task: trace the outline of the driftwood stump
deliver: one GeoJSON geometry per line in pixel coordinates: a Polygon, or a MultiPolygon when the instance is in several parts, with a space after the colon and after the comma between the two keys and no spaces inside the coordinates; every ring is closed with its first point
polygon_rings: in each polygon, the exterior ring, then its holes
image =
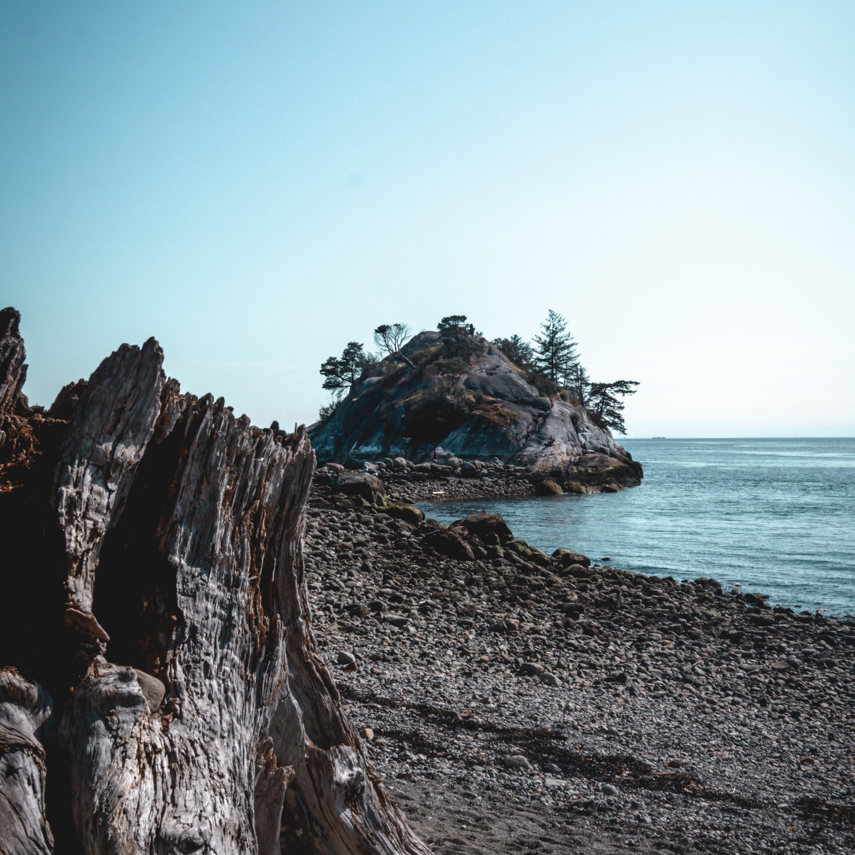
{"type": "Polygon", "coordinates": [[[4,556],[0,577],[5,604],[0,639],[0,855],[81,852],[91,855],[297,853],[427,853],[390,800],[366,757],[313,640],[302,558],[304,513],[315,458],[303,427],[292,434],[256,428],[212,396],[185,395],[162,371],[163,352],[152,338],[141,348],[124,345],[104,361],[89,380],[66,386],[49,411],[30,406],[21,391],[26,369],[17,311],[0,312],[0,535],[4,556]]]}

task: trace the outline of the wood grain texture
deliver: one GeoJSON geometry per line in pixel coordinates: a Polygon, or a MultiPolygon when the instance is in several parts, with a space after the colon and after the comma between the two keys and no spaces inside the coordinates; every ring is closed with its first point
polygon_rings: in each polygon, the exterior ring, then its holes
{"type": "Polygon", "coordinates": [[[162,369],[163,353],[153,338],[142,349],[124,345],[104,361],[94,373],[70,422],[63,438],[49,513],[54,515],[66,562],[66,584],[69,608],[91,615],[95,576],[101,544],[108,528],[118,521],[137,466],[152,435],[159,412],[160,393],[164,380],[162,369]]]}
{"type": "Polygon", "coordinates": [[[20,312],[10,307],[0,310],[0,428],[2,428],[3,416],[14,411],[21,398],[21,391],[26,378],[27,369],[24,343],[19,331],[20,312]]]}
{"type": "Polygon", "coordinates": [[[41,855],[53,852],[53,838],[45,816],[45,797],[46,775],[45,752],[39,737],[41,729],[51,712],[51,700],[38,685],[28,682],[15,669],[1,669],[0,674],[0,855],[41,855]]]}
{"type": "MultiPolygon", "coordinates": [[[[178,383],[163,376],[161,348],[152,339],[141,348],[124,346],[106,360],[86,383],[65,391],[54,412],[68,417],[45,500],[46,584],[61,586],[63,633],[74,668],[43,671],[59,675],[48,689],[61,700],[51,718],[67,765],[74,832],[86,855],[164,855],[176,853],[354,853],[426,853],[388,797],[366,757],[313,640],[302,556],[306,504],[315,458],[304,427],[291,434],[256,428],[217,399],[181,394],[178,383]],[[73,691],[61,681],[74,674],[73,691]]],[[[44,852],[52,851],[42,796],[52,774],[36,734],[40,723],[31,725],[26,788],[10,791],[0,778],[2,798],[27,805],[28,829],[43,829],[44,852]]],[[[0,704],[10,722],[23,707],[0,704]]],[[[0,854],[13,840],[0,826],[0,854]]],[[[31,708],[41,694],[27,682],[31,708]]]]}

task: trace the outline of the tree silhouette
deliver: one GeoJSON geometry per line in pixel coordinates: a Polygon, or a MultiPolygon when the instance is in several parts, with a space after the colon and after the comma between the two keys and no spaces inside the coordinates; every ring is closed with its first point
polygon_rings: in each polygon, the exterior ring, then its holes
{"type": "Polygon", "coordinates": [[[349,342],[339,358],[331,356],[321,365],[320,372],[324,377],[323,388],[332,391],[337,398],[355,385],[367,365],[375,361],[375,356],[366,353],[362,344],[357,342],[349,342]]]}
{"type": "Polygon", "coordinates": [[[377,327],[374,331],[374,338],[375,344],[391,357],[397,359],[401,359],[414,368],[413,363],[399,351],[410,335],[410,329],[408,325],[401,323],[390,324],[384,324],[377,327]]]}
{"type": "Polygon", "coordinates": [[[536,369],[546,377],[557,384],[564,384],[578,359],[576,353],[576,343],[567,329],[566,319],[555,311],[549,310],[547,320],[541,324],[541,335],[535,336],[535,349],[534,364],[536,369]]]}
{"type": "Polygon", "coordinates": [[[592,383],[590,389],[590,398],[586,406],[593,420],[598,426],[617,430],[620,434],[626,434],[626,429],[623,414],[625,403],[616,396],[626,396],[634,394],[639,383],[635,381],[620,380],[610,383],[592,383]]]}
{"type": "Polygon", "coordinates": [[[516,365],[525,368],[531,367],[534,356],[534,351],[530,344],[524,340],[520,335],[515,334],[508,338],[497,338],[491,343],[498,348],[508,359],[516,365]]]}

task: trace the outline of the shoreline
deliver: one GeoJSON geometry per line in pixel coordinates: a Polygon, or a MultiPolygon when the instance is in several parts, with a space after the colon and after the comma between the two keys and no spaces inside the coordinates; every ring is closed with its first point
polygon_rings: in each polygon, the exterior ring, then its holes
{"type": "MultiPolygon", "coordinates": [[[[511,469],[504,477],[466,478],[458,476],[451,478],[414,481],[405,473],[395,472],[377,472],[391,501],[396,504],[410,504],[435,503],[513,498],[522,498],[550,496],[556,494],[538,492],[538,484],[545,480],[543,473],[516,472],[511,469]]],[[[821,612],[827,619],[844,620],[853,616],[844,609],[841,613],[829,613],[827,608],[821,603],[814,609],[804,609],[793,602],[772,602],[776,606],[780,606],[801,614],[821,612]]],[[[610,488],[610,479],[590,484],[583,493],[591,494],[622,491],[641,484],[630,483],[615,490],[610,488]],[[609,489],[601,489],[605,484],[609,489]]],[[[663,568],[656,575],[672,573],[689,574],[685,569],[663,568]]],[[[630,572],[652,575],[651,571],[641,570],[631,570],[630,572]]],[[[757,583],[752,586],[762,591],[762,583],[757,583]]],[[[760,594],[768,599],[770,595],[760,594]]]]}
{"type": "MultiPolygon", "coordinates": [[[[382,481],[384,490],[393,502],[406,504],[441,499],[468,499],[560,494],[569,493],[578,495],[606,492],[612,493],[640,485],[643,477],[642,466],[636,462],[622,463],[609,459],[609,463],[591,461],[599,465],[531,472],[528,468],[498,463],[468,463],[456,468],[439,464],[418,464],[410,468],[369,470],[370,474],[382,481]]],[[[324,483],[324,467],[320,467],[320,483],[324,483]]]]}
{"type": "MultiPolygon", "coordinates": [[[[416,525],[337,494],[317,482],[309,501],[306,564],[316,639],[378,769],[415,828],[440,853],[510,853],[537,839],[543,852],[663,852],[699,853],[756,851],[843,852],[855,848],[855,795],[850,745],[855,741],[855,621],[802,616],[766,607],[762,597],[725,592],[712,580],[699,579],[688,585],[608,567],[587,567],[516,547],[491,553],[487,538],[458,531],[474,557],[452,557],[429,521],[416,525]]],[[[390,474],[383,481],[391,501],[414,500],[433,479],[415,482],[390,474]]],[[[468,499],[478,479],[460,479],[468,499]]]]}

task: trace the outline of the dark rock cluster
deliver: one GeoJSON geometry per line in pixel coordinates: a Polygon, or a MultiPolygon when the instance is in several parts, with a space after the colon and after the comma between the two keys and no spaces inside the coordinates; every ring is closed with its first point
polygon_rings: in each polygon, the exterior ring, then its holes
{"type": "MultiPolygon", "coordinates": [[[[764,595],[724,589],[715,579],[674,580],[626,572],[566,549],[549,556],[515,538],[498,516],[476,515],[444,528],[430,518],[415,524],[333,491],[321,473],[310,501],[306,556],[315,632],[326,660],[339,668],[338,684],[377,767],[406,806],[413,826],[441,853],[499,852],[822,853],[855,851],[855,673],[855,621],[768,607],[764,595]]],[[[419,484],[379,473],[386,486],[415,499],[419,484]]]]}
{"type": "Polygon", "coordinates": [[[377,504],[379,497],[386,496],[394,503],[497,496],[582,494],[604,492],[616,492],[641,483],[642,466],[633,460],[621,461],[597,456],[580,459],[576,465],[539,472],[494,458],[487,461],[464,461],[449,455],[444,461],[415,463],[403,457],[382,459],[375,461],[348,461],[347,466],[333,462],[325,464],[316,472],[316,483],[323,486],[331,486],[334,492],[364,498],[365,506],[377,504]]]}

